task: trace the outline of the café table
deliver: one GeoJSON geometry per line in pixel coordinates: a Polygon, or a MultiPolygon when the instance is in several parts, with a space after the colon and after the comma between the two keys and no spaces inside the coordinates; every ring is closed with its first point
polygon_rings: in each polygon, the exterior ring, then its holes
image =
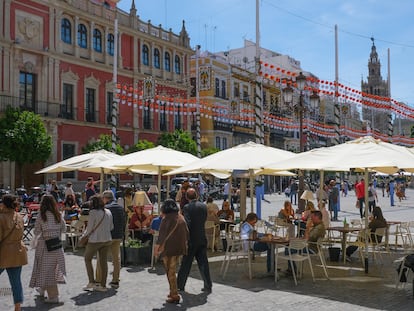
{"type": "Polygon", "coordinates": [[[327,230],[330,231],[336,231],[341,233],[341,241],[342,259],[344,263],[345,261],[346,255],[345,257],[346,249],[346,242],[347,234],[353,232],[357,232],[363,230],[363,229],[359,227],[339,226],[335,226],[331,227],[328,227],[327,230]]]}
{"type": "Polygon", "coordinates": [[[220,221],[220,230],[224,230],[227,234],[229,231],[229,229],[230,225],[234,225],[235,224],[234,221],[230,220],[222,219],[218,220],[220,221]]]}
{"type": "Polygon", "coordinates": [[[275,251],[277,251],[279,247],[283,247],[284,249],[288,244],[289,246],[289,239],[285,237],[269,235],[265,235],[265,236],[259,238],[252,241],[259,242],[260,242],[268,244],[271,248],[271,272],[275,274],[275,281],[276,283],[278,278],[277,267],[278,262],[277,257],[279,256],[275,256],[275,251]]]}

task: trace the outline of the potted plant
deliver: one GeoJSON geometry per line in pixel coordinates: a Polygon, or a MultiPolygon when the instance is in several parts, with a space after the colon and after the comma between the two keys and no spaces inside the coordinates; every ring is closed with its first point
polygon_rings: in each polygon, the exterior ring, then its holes
{"type": "Polygon", "coordinates": [[[128,238],[125,242],[125,246],[121,245],[121,259],[123,263],[135,265],[146,264],[151,262],[151,255],[152,249],[150,243],[143,243],[139,240],[128,238]]]}

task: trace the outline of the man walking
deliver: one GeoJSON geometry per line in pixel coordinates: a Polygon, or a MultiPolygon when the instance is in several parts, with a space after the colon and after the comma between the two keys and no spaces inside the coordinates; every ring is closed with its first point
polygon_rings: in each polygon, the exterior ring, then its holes
{"type": "Polygon", "coordinates": [[[189,234],[188,251],[187,255],[183,256],[182,262],[178,274],[177,282],[179,291],[184,291],[187,279],[190,272],[194,257],[196,258],[199,270],[204,283],[202,290],[207,293],[211,293],[212,289],[212,282],[210,277],[209,266],[207,255],[207,240],[205,232],[205,224],[207,217],[207,208],[205,204],[197,200],[197,194],[195,188],[189,188],[186,193],[189,203],[186,204],[182,210],[185,219],[189,230],[189,234]]]}
{"type": "Polygon", "coordinates": [[[338,221],[338,203],[339,191],[337,187],[336,188],[336,184],[335,180],[330,180],[329,185],[329,209],[332,216],[332,211],[333,213],[333,218],[331,218],[331,221],[338,221]]]}
{"type": "MultiPolygon", "coordinates": [[[[105,208],[109,209],[111,211],[113,218],[114,228],[111,232],[112,239],[112,243],[110,248],[110,252],[112,256],[113,267],[112,280],[109,285],[113,288],[119,288],[119,280],[121,264],[120,261],[120,244],[124,234],[125,230],[125,213],[123,207],[116,202],[113,192],[111,190],[107,190],[103,192],[103,199],[105,204],[105,208]]],[[[98,270],[96,275],[99,275],[98,270]]]]}
{"type": "Polygon", "coordinates": [[[359,202],[359,208],[361,220],[364,216],[365,214],[364,212],[365,196],[365,186],[364,179],[362,178],[359,183],[356,184],[355,189],[356,194],[358,202],[359,202]]]}

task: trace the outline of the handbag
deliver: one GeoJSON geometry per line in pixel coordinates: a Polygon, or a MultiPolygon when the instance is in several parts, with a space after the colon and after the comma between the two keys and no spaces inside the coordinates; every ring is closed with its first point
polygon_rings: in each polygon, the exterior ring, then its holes
{"type": "Polygon", "coordinates": [[[81,237],[78,242],[78,246],[81,247],[85,247],[87,245],[89,240],[89,236],[98,228],[104,219],[105,215],[105,210],[103,216],[97,225],[92,229],[90,233],[81,237]]]}
{"type": "Polygon", "coordinates": [[[62,242],[60,238],[58,237],[56,237],[51,239],[45,240],[46,246],[48,251],[53,251],[62,248],[62,242]]]}
{"type": "Polygon", "coordinates": [[[86,236],[82,236],[78,242],[78,246],[80,247],[84,247],[88,244],[89,236],[90,235],[84,235],[86,236]]]}

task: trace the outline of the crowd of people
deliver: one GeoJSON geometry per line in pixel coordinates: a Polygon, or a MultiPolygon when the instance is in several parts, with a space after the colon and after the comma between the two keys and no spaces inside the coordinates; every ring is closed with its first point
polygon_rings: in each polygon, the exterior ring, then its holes
{"type": "MultiPolygon", "coordinates": [[[[113,275],[108,285],[117,289],[120,285],[120,243],[127,234],[144,242],[154,243],[154,255],[162,258],[170,290],[166,300],[169,303],[178,303],[180,299],[179,291],[184,291],[194,259],[196,260],[203,283],[202,291],[208,293],[212,292],[212,284],[207,256],[209,229],[205,229],[206,220],[220,226],[215,240],[219,241],[219,232],[226,229],[220,220],[235,222],[235,215],[226,196],[220,209],[210,196],[205,203],[199,199],[199,190],[184,181],[175,199],[168,199],[163,202],[157,215],[153,215],[145,209],[146,204],[150,203],[140,191],[134,192],[131,188],[124,191],[122,205],[117,201],[114,193],[109,189],[98,195],[95,186],[96,181],[90,178],[85,187],[87,202],[79,205],[70,182],[66,185],[63,209],[59,209],[57,197],[53,194],[54,184],[52,181],[48,192],[41,197],[39,215],[34,228],[35,251],[32,275],[30,279],[29,287],[34,288],[46,303],[60,303],[58,285],[66,283],[65,255],[60,238],[66,229],[66,223],[77,219],[82,209],[86,206],[88,210],[87,224],[80,240],[87,238],[84,255],[85,269],[87,282],[83,290],[106,292],[108,275],[113,275]],[[108,274],[108,257],[112,258],[113,270],[108,274]],[[95,270],[92,262],[94,256],[97,260],[95,270]],[[175,270],[182,257],[178,272],[175,270]]],[[[287,235],[291,238],[305,238],[309,243],[308,251],[314,253],[318,251],[315,244],[319,238],[324,237],[331,221],[338,221],[338,212],[337,205],[340,192],[334,180],[329,180],[316,192],[317,208],[311,201],[307,202],[305,209],[301,215],[296,214],[292,205],[296,203],[293,195],[286,200],[283,207],[276,216],[287,224],[287,235]],[[299,229],[295,235],[296,225],[299,229]]],[[[23,299],[23,287],[20,280],[22,266],[27,264],[27,249],[22,241],[24,225],[22,217],[18,211],[18,197],[8,194],[3,196],[0,208],[0,274],[6,269],[12,287],[15,310],[20,310],[23,299]]],[[[369,227],[374,234],[376,228],[386,227],[386,222],[378,205],[378,197],[374,185],[370,182],[366,190],[363,178],[355,186],[358,207],[364,217],[365,194],[368,193],[370,220],[369,227]]],[[[271,271],[271,257],[269,244],[259,241],[251,242],[255,232],[255,226],[259,218],[255,213],[249,213],[240,226],[240,237],[254,252],[267,252],[267,270],[271,271]]],[[[356,249],[349,248],[346,255],[351,256],[356,249]]],[[[223,240],[222,250],[228,249],[223,240]]],[[[290,262],[288,272],[294,267],[290,262]]],[[[214,247],[217,251],[220,247],[218,243],[214,247]]]]}

